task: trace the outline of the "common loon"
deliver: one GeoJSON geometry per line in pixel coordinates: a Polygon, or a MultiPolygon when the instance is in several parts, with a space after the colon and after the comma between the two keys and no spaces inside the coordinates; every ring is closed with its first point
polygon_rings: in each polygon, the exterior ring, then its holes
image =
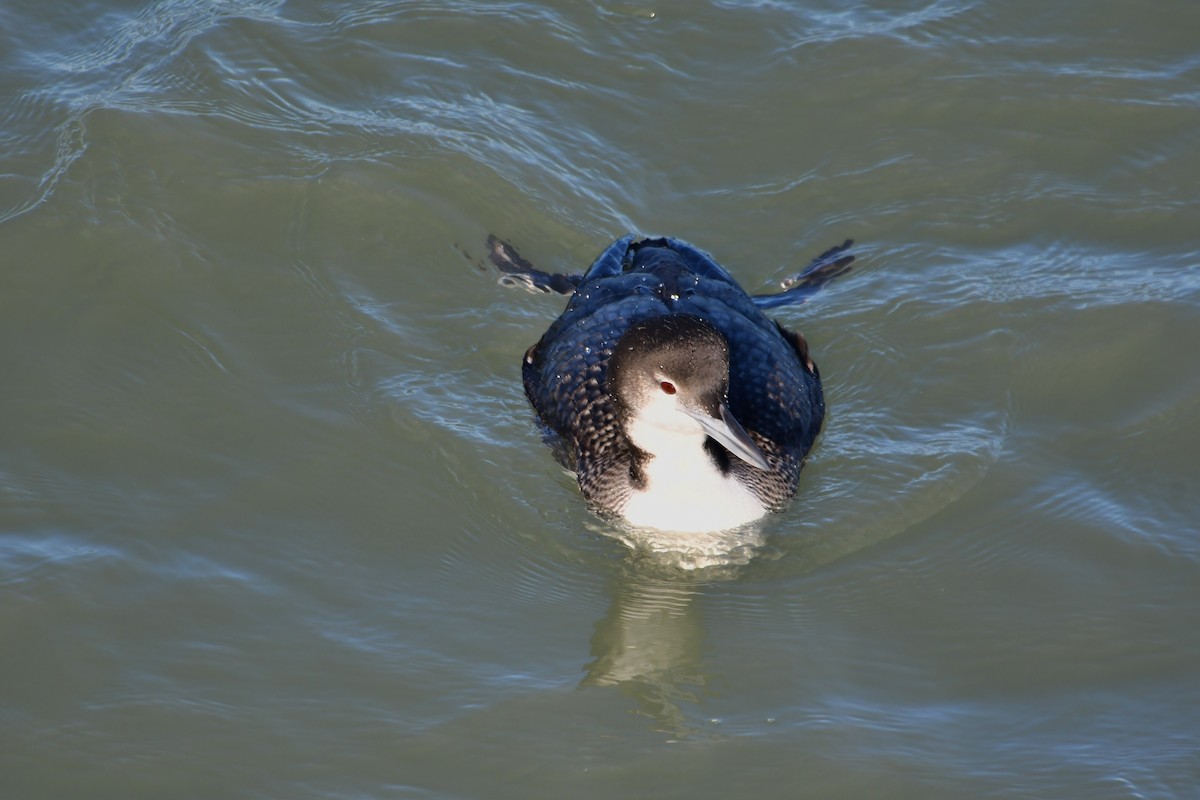
{"type": "Polygon", "coordinates": [[[610,245],[582,276],[546,273],[535,268],[504,241],[489,236],[489,258],[502,274],[501,282],[572,295],[566,309],[522,359],[524,388],[559,462],[575,472],[583,495],[597,512],[645,528],[694,533],[731,529],[783,508],[795,493],[802,462],[821,429],[825,408],[819,373],[803,337],[768,318],[761,310],[803,300],[850,267],[850,240],[819,255],[805,271],[784,283],[783,293],[751,297],[705,252],[674,238],[639,239],[629,234],[610,245]]]}

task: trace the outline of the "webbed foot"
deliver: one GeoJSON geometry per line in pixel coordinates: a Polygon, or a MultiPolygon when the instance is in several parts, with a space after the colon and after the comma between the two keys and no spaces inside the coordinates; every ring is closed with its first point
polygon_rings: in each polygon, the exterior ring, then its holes
{"type": "Polygon", "coordinates": [[[781,285],[784,291],[774,294],[753,296],[752,299],[759,308],[773,308],[788,304],[801,303],[817,292],[826,284],[849,271],[855,256],[847,252],[854,242],[847,238],[842,244],[830,248],[813,259],[811,263],[801,272],[782,281],[781,285]]]}
{"type": "Polygon", "coordinates": [[[489,260],[501,274],[499,281],[502,285],[523,288],[531,292],[544,293],[554,292],[566,295],[573,294],[576,288],[582,281],[582,276],[558,273],[549,273],[539,270],[519,254],[515,247],[494,235],[489,235],[487,242],[489,260]]]}

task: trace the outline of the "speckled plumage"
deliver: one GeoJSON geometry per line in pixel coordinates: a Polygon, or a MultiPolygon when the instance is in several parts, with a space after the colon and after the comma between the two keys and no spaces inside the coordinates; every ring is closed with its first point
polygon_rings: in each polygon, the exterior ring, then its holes
{"type": "Polygon", "coordinates": [[[576,472],[582,492],[597,511],[617,516],[638,486],[638,465],[645,455],[631,447],[622,430],[622,422],[608,384],[608,363],[617,342],[631,325],[664,314],[690,314],[709,322],[728,340],[730,357],[728,407],[766,456],[771,470],[762,470],[731,456],[710,439],[705,451],[721,470],[752,490],[766,511],[779,510],[794,496],[803,459],[820,431],[825,409],[819,373],[808,355],[804,339],[770,320],[733,278],[708,255],[679,239],[651,239],[636,241],[629,235],[615,242],[597,258],[577,286],[565,311],[525,355],[522,372],[526,394],[550,435],[560,461],[576,472]]]}

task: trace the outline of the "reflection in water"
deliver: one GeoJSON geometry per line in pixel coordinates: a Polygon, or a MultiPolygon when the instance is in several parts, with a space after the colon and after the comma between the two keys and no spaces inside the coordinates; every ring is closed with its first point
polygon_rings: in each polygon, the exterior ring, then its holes
{"type": "Polygon", "coordinates": [[[761,530],[744,528],[740,532],[676,539],[672,535],[630,530],[622,531],[620,537],[632,550],[612,577],[612,603],[605,617],[597,623],[592,642],[593,661],[589,664],[583,686],[617,686],[638,701],[642,713],[655,719],[663,730],[677,736],[698,732],[694,722],[689,723],[681,704],[699,702],[697,693],[707,683],[701,656],[703,625],[696,599],[708,583],[734,578],[762,544],[761,530]]]}
{"type": "Polygon", "coordinates": [[[681,577],[690,574],[691,578],[712,580],[723,576],[731,577],[760,553],[766,543],[760,521],[729,530],[697,533],[679,533],[640,528],[620,523],[595,528],[600,534],[616,538],[632,550],[632,559],[642,573],[681,577]]]}
{"type": "Polygon", "coordinates": [[[689,732],[689,725],[680,704],[699,701],[695,692],[705,685],[705,676],[700,661],[702,626],[698,610],[693,600],[700,586],[696,582],[638,575],[635,563],[614,578],[613,601],[606,616],[597,623],[592,642],[593,661],[588,665],[583,686],[616,686],[637,699],[643,713],[655,719],[664,730],[679,735],[689,732]]]}

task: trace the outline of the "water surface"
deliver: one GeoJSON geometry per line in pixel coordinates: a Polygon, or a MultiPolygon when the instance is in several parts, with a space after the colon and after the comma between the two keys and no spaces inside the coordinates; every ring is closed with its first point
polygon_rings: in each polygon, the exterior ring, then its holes
{"type": "Polygon", "coordinates": [[[5,797],[529,798],[534,797],[1193,797],[1200,782],[1200,370],[1200,7],[1193,3],[770,2],[374,3],[137,1],[10,4],[0,10],[0,680],[0,789],[5,797]],[[681,553],[593,518],[537,436],[519,384],[519,359],[561,309],[562,299],[504,289],[481,263],[486,235],[496,232],[545,269],[577,271],[626,231],[680,236],[711,252],[752,291],[768,290],[829,245],[856,238],[857,267],[804,306],[776,313],[807,336],[824,377],[830,414],[791,508],[717,553],[681,553]]]}

